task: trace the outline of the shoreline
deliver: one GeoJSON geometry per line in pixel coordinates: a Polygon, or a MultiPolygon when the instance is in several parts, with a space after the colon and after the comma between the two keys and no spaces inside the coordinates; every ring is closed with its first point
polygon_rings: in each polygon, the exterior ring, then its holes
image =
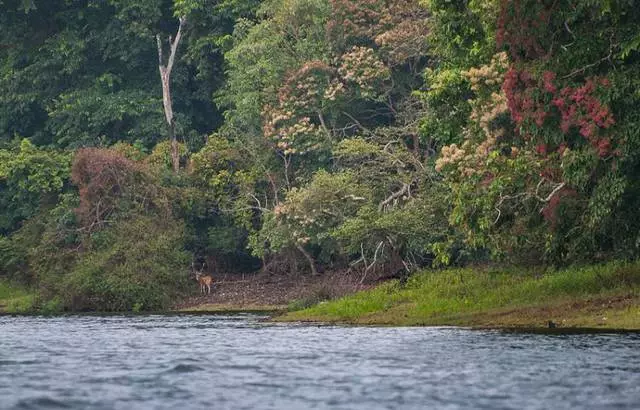
{"type": "Polygon", "coordinates": [[[347,321],[314,317],[301,316],[295,312],[288,311],[286,306],[255,306],[220,304],[204,304],[187,309],[146,312],[63,312],[53,313],[31,312],[15,313],[0,309],[0,317],[31,317],[35,316],[44,317],[83,316],[134,316],[157,315],[208,315],[263,314],[269,317],[264,321],[274,323],[296,323],[317,326],[383,327],[430,327],[434,328],[445,327],[483,331],[497,331],[509,333],[523,333],[556,335],[577,334],[611,334],[640,333],[640,308],[631,313],[638,315],[638,325],[629,327],[617,327],[616,322],[606,323],[595,321],[585,321],[578,325],[557,322],[556,327],[551,328],[540,320],[522,320],[516,325],[512,322],[499,323],[490,319],[495,316],[493,312],[478,312],[472,315],[474,320],[469,320],[462,317],[450,320],[443,317],[420,323],[398,323],[368,319],[347,321]]]}
{"type": "MultiPolygon", "coordinates": [[[[589,319],[589,311],[577,311],[569,312],[569,318],[557,322],[552,320],[555,326],[549,327],[548,315],[535,318],[528,318],[524,315],[511,320],[499,321],[495,319],[497,312],[477,312],[471,315],[450,315],[439,317],[434,317],[417,322],[398,320],[394,321],[385,319],[383,315],[377,317],[373,315],[366,317],[349,320],[343,320],[321,316],[307,315],[301,312],[288,312],[271,318],[271,321],[278,323],[303,323],[323,325],[391,327],[448,327],[475,330],[493,330],[506,332],[552,334],[585,334],[608,333],[640,333],[640,300],[636,302],[635,311],[629,312],[622,310],[609,311],[616,314],[626,316],[631,315],[636,316],[636,324],[630,325],[621,325],[619,321],[600,321],[593,315],[589,319]]],[[[541,306],[541,308],[548,308],[551,306],[541,306]]]]}
{"type": "Polygon", "coordinates": [[[407,284],[388,282],[370,290],[353,294],[340,299],[324,302],[309,308],[287,313],[273,319],[278,322],[318,322],[340,324],[396,326],[455,326],[479,329],[527,329],[559,331],[585,329],[598,329],[618,331],[640,331],[640,263],[615,263],[569,269],[541,274],[500,270],[452,269],[441,271],[424,271],[413,276],[407,284]]]}
{"type": "Polygon", "coordinates": [[[189,297],[165,310],[141,312],[69,312],[14,310],[21,304],[14,302],[31,297],[25,289],[5,287],[5,297],[0,299],[0,316],[15,315],[57,316],[61,315],[228,314],[255,313],[264,314],[274,323],[299,322],[320,325],[377,326],[451,326],[475,329],[491,329],[507,331],[557,333],[583,333],[640,331],[640,262],[630,263],[614,262],[608,264],[565,269],[561,271],[531,272],[482,267],[468,269],[428,270],[416,273],[405,283],[384,278],[362,285],[346,272],[331,272],[324,276],[284,276],[257,274],[235,280],[231,277],[221,278],[210,295],[189,297]]]}
{"type": "Polygon", "coordinates": [[[508,333],[523,333],[551,335],[586,334],[640,334],[640,327],[610,327],[606,325],[562,326],[551,328],[542,325],[538,322],[524,322],[520,326],[493,324],[489,325],[475,324],[465,324],[461,322],[434,321],[433,323],[407,324],[328,320],[289,318],[285,306],[269,306],[255,307],[220,305],[207,305],[200,309],[188,310],[174,310],[147,312],[70,312],[48,313],[37,312],[25,313],[14,313],[0,310],[0,317],[49,317],[53,318],[69,316],[139,316],[162,315],[168,316],[179,315],[209,315],[213,316],[222,315],[261,314],[267,316],[264,322],[275,323],[295,323],[314,326],[383,327],[413,327],[462,329],[478,331],[496,331],[508,333]]]}

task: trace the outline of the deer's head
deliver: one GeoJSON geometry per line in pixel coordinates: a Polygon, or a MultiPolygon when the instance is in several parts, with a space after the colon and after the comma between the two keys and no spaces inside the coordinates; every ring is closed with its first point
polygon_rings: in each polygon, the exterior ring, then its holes
{"type": "Polygon", "coordinates": [[[204,274],[203,272],[206,266],[206,262],[202,264],[199,270],[195,268],[195,266],[194,262],[192,262],[191,267],[191,273],[190,277],[198,281],[204,274]]]}

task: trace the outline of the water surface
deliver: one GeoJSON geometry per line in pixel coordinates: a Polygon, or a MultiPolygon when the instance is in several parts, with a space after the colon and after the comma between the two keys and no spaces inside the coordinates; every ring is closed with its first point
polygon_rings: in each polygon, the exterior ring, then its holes
{"type": "Polygon", "coordinates": [[[245,314],[230,316],[76,316],[57,318],[19,317],[0,317],[0,409],[325,409],[590,409],[640,409],[640,334],[561,335],[520,334],[447,328],[405,328],[335,327],[263,323],[261,316],[245,314]]]}

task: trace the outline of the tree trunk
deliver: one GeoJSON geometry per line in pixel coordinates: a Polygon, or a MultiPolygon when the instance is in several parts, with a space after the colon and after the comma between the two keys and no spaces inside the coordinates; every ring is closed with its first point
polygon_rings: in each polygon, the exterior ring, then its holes
{"type": "Polygon", "coordinates": [[[163,104],[166,122],[168,127],[169,137],[171,141],[171,153],[172,165],[175,173],[179,171],[179,148],[177,138],[175,131],[175,124],[173,112],[170,85],[171,74],[175,60],[177,49],[181,39],[183,26],[186,24],[186,18],[181,16],[179,27],[175,39],[169,36],[169,42],[170,50],[166,65],[164,62],[164,49],[160,34],[156,35],[157,46],[158,50],[159,68],[161,78],[163,94],[163,104]]]}
{"type": "Polygon", "coordinates": [[[312,256],[306,251],[302,245],[297,243],[296,248],[302,253],[309,263],[312,275],[314,276],[319,275],[315,266],[315,262],[312,256]]]}
{"type": "Polygon", "coordinates": [[[175,134],[175,125],[173,122],[169,127],[169,136],[171,140],[171,155],[173,168],[176,173],[179,171],[180,164],[179,149],[177,138],[175,134]]]}

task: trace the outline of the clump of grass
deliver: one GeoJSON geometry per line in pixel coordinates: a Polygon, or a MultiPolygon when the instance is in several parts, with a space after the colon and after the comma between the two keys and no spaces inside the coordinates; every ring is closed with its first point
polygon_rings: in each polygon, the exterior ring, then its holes
{"type": "Polygon", "coordinates": [[[34,294],[21,287],[4,281],[0,281],[0,312],[4,311],[8,313],[27,313],[35,310],[36,299],[34,294]]]}
{"type": "Polygon", "coordinates": [[[411,277],[404,287],[395,282],[387,283],[374,289],[329,302],[313,306],[307,309],[289,314],[283,320],[313,320],[370,323],[401,324],[443,324],[451,317],[463,315],[475,315],[499,309],[516,309],[525,307],[581,301],[622,295],[633,298],[640,298],[640,263],[613,262],[605,265],[572,268],[558,271],[479,270],[467,269],[452,269],[441,271],[424,271],[411,277]]]}

